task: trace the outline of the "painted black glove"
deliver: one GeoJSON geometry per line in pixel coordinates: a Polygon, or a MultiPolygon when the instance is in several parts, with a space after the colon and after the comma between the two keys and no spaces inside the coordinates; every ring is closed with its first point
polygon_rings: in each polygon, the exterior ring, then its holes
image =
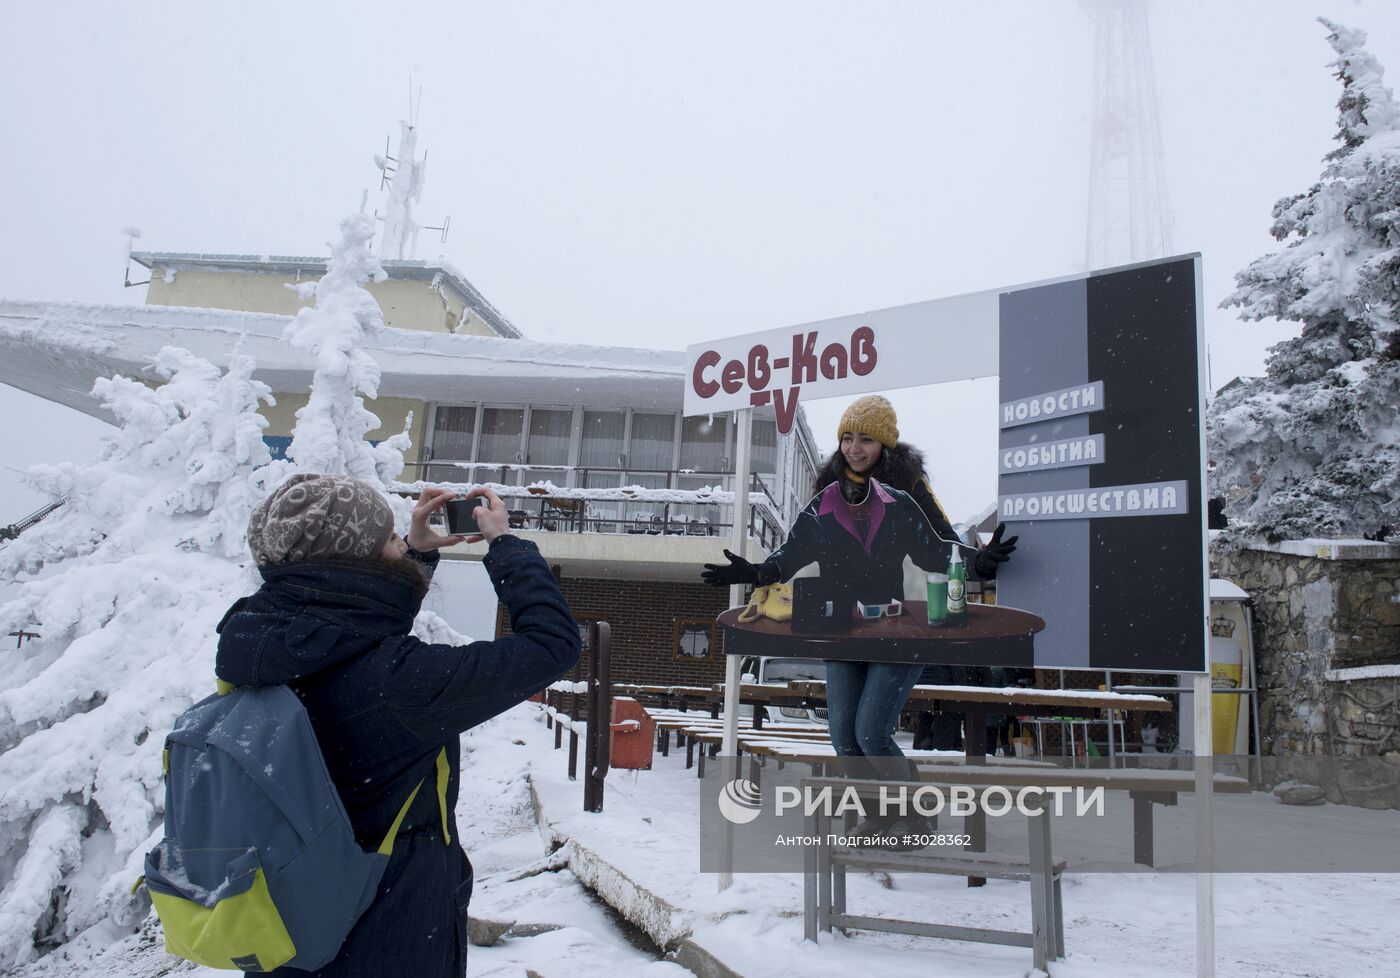
{"type": "Polygon", "coordinates": [[[755,565],[725,549],[722,554],[731,562],[727,565],[705,564],[701,579],[710,586],[753,585],[772,583],[776,578],[767,564],[755,565]]]}
{"type": "Polygon", "coordinates": [[[995,578],[1000,563],[1006,562],[1016,547],[1019,536],[1013,536],[1003,541],[1002,536],[1005,529],[1004,523],[999,523],[986,547],[978,551],[973,562],[974,569],[979,578],[986,580],[995,578]]]}

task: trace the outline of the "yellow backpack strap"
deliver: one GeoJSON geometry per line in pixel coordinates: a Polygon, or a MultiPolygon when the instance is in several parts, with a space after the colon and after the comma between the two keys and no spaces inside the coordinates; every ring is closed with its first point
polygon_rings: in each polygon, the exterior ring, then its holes
{"type": "Polygon", "coordinates": [[[436,760],[436,775],[438,800],[440,811],[444,844],[451,845],[452,841],[449,828],[450,822],[447,802],[450,773],[450,765],[445,747],[440,750],[436,760]]]}
{"type": "Polygon", "coordinates": [[[233,691],[236,687],[232,684],[222,679],[216,678],[216,691],[218,695],[223,696],[227,695],[233,691]]]}
{"type": "Polygon", "coordinates": [[[402,823],[423,784],[422,780],[415,787],[399,811],[378,849],[379,854],[387,856],[392,855],[394,843],[402,823]]]}

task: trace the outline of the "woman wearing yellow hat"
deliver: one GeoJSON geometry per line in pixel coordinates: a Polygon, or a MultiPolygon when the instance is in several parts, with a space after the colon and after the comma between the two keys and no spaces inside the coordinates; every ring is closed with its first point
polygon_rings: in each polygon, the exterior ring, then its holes
{"type": "MultiPolygon", "coordinates": [[[[903,561],[906,555],[925,570],[944,570],[953,545],[965,551],[970,573],[988,580],[1015,549],[1016,536],[1002,541],[1003,526],[998,526],[989,544],[980,550],[961,543],[933,493],[918,449],[899,441],[896,413],[887,398],[872,394],[854,401],[842,416],[838,429],[839,446],[816,476],[813,498],[798,516],[785,542],[758,566],[725,551],[729,565],[706,564],[702,578],[711,585],[766,584],[790,579],[800,568],[817,561],[823,575],[839,576],[850,584],[858,601],[881,604],[903,597],[903,561]]],[[[918,665],[837,661],[827,661],[828,727],[838,756],[903,758],[892,734],[902,708],[923,667],[918,665]]],[[[905,762],[884,765],[884,776],[907,777],[905,762]]]]}

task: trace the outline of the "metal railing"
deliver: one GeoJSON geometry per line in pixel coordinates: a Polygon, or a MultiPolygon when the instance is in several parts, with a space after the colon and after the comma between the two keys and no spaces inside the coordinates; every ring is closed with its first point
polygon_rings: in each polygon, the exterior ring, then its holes
{"type": "MultiPolygon", "coordinates": [[[[700,498],[680,500],[647,497],[649,492],[663,495],[669,491],[680,491],[679,480],[712,480],[716,486],[733,481],[733,473],[661,470],[581,468],[572,470],[580,487],[554,493],[539,485],[505,496],[513,528],[545,531],[663,536],[729,537],[732,526],[732,502],[700,498]],[[638,485],[638,494],[618,497],[610,495],[628,486],[627,479],[655,482],[664,478],[665,486],[638,485]],[[611,486],[588,486],[598,474],[617,481],[611,486]],[[610,494],[608,499],[594,499],[580,494],[592,491],[610,494]]],[[[751,502],[747,520],[748,534],[770,551],[782,541],[784,532],[772,489],[759,474],[753,472],[750,483],[751,502]]],[[[529,466],[515,465],[488,466],[473,462],[472,470],[437,462],[424,466],[427,480],[452,484],[488,484],[498,489],[519,490],[510,477],[529,466]],[[465,482],[465,476],[474,477],[472,483],[465,482]]]]}
{"type": "Polygon", "coordinates": [[[609,771],[611,748],[612,687],[610,665],[611,627],[607,621],[589,622],[584,631],[584,660],[586,664],[586,677],[583,683],[561,681],[544,690],[542,697],[547,727],[554,730],[554,749],[560,749],[565,729],[569,733],[568,776],[570,780],[577,780],[579,728],[581,724],[585,741],[583,810],[594,813],[602,811],[605,779],[609,771]],[[582,715],[579,700],[582,695],[584,702],[582,715]],[[577,692],[580,685],[586,686],[583,693],[577,692]]]}

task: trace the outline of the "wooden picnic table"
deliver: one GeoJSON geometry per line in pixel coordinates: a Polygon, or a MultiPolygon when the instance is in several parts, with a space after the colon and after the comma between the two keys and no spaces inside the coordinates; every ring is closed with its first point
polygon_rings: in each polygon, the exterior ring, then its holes
{"type": "Polygon", "coordinates": [[[638,694],[650,695],[659,697],[666,696],[673,696],[681,698],[708,696],[712,691],[712,686],[697,686],[670,684],[648,684],[614,683],[613,687],[614,693],[627,695],[638,694]]]}
{"type": "MultiPolygon", "coordinates": [[[[1116,709],[1150,711],[1170,711],[1173,705],[1164,697],[1155,695],[1111,693],[1093,690],[1042,689],[1023,687],[989,687],[958,685],[915,685],[911,691],[909,702],[935,705],[939,709],[963,712],[992,712],[1031,715],[1041,709],[1116,709]]],[[[825,700],[825,682],[821,680],[794,680],[788,684],[790,693],[806,696],[811,699],[825,700]]]]}
{"type": "MultiPolygon", "coordinates": [[[[1018,687],[985,687],[954,685],[915,685],[906,705],[906,712],[926,709],[967,713],[965,746],[969,757],[986,756],[985,717],[988,713],[1008,713],[1020,716],[1092,716],[1095,711],[1110,709],[1151,712],[1171,711],[1172,705],[1164,696],[1115,693],[1091,690],[1049,690],[1018,687]]],[[[794,706],[812,709],[826,707],[826,682],[819,680],[797,680],[784,684],[741,683],[739,704],[753,707],[752,729],[763,729],[762,706],[794,706]]],[[[705,686],[614,684],[614,694],[656,696],[665,707],[672,698],[679,700],[681,713],[692,703],[708,707],[712,719],[719,716],[724,696],[723,683],[705,686]]]]}
{"type": "MultiPolygon", "coordinates": [[[[702,686],[623,684],[613,685],[615,694],[648,696],[658,699],[664,708],[669,708],[672,700],[678,701],[680,712],[685,712],[694,704],[707,709],[712,718],[719,718],[724,699],[724,684],[702,686]]],[[[809,694],[794,691],[783,685],[744,683],[741,689],[740,705],[758,706],[806,706],[811,699],[809,694]]],[[[755,708],[753,712],[751,723],[754,729],[764,729],[763,710],[755,708]]],[[[817,705],[824,705],[824,688],[821,701],[817,705]]]]}
{"type": "MultiPolygon", "coordinates": [[[[722,720],[694,714],[688,718],[682,714],[668,711],[652,715],[655,721],[658,735],[658,746],[663,756],[669,756],[670,736],[673,732],[687,740],[687,770],[693,764],[693,749],[691,731],[702,733],[722,731],[722,720]]],[[[812,725],[801,726],[789,725],[780,725],[764,728],[764,735],[793,736],[808,739],[829,740],[825,728],[812,725]]],[[[741,738],[752,735],[740,731],[741,738]]]]}
{"type": "MultiPolygon", "coordinates": [[[[1009,713],[1019,716],[1090,716],[1099,709],[1137,710],[1155,712],[1172,710],[1171,703],[1163,697],[1145,694],[1122,694],[1092,690],[1048,690],[1018,687],[981,687],[957,685],[915,685],[906,707],[965,713],[964,748],[969,765],[986,763],[986,715],[990,713],[1009,713]]],[[[825,682],[813,680],[790,682],[789,691],[812,700],[825,700],[825,682]]],[[[979,811],[968,819],[967,829],[978,849],[984,848],[986,835],[985,816],[979,811]]],[[[971,885],[980,885],[980,879],[971,878],[971,885]]]]}
{"type": "MultiPolygon", "coordinates": [[[[1171,702],[1160,696],[1144,694],[1123,694],[1092,690],[1039,689],[1018,687],[984,687],[957,685],[915,685],[906,704],[906,710],[920,709],[965,713],[967,717],[964,727],[965,750],[969,758],[986,757],[986,714],[1004,713],[1020,716],[1091,716],[1098,710],[1115,709],[1129,711],[1163,712],[1172,710],[1171,702]]],[[[789,683],[790,693],[805,697],[810,702],[825,701],[825,681],[803,680],[789,683]]]]}
{"type": "MultiPolygon", "coordinates": [[[[750,754],[750,780],[758,781],[758,766],[756,749],[780,745],[812,750],[830,749],[830,741],[824,734],[762,733],[741,733],[736,738],[736,752],[740,757],[746,749],[750,754]]],[[[686,769],[690,768],[694,763],[694,747],[700,745],[697,768],[697,778],[703,779],[705,770],[705,760],[710,748],[718,749],[723,742],[723,731],[719,729],[688,728],[685,733],[686,741],[686,769]]]]}

